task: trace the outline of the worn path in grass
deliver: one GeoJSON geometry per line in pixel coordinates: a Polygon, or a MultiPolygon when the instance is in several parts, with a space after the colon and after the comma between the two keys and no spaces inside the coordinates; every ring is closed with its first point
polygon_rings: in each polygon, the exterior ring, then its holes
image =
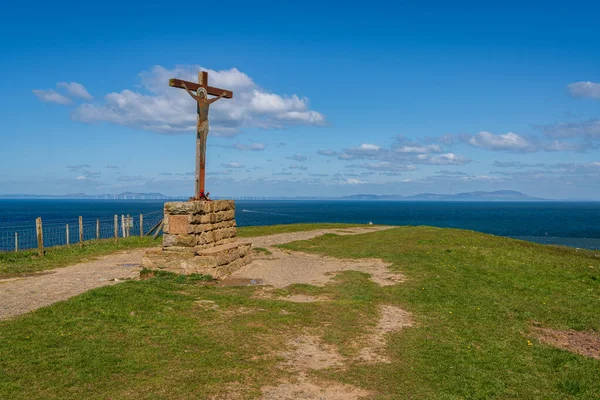
{"type": "Polygon", "coordinates": [[[95,288],[117,283],[126,279],[137,278],[139,274],[142,256],[146,250],[138,249],[104,256],[96,260],[48,271],[28,277],[19,277],[0,280],[0,320],[28,312],[69,298],[95,288]]]}
{"type": "MultiPolygon", "coordinates": [[[[5,319],[31,311],[69,298],[98,287],[114,284],[124,280],[137,278],[141,269],[141,260],[146,249],[122,252],[102,257],[93,261],[85,262],[62,268],[53,270],[27,277],[0,279],[0,320],[5,319]]],[[[265,247],[300,240],[306,240],[326,234],[351,235],[359,234],[391,228],[382,226],[370,226],[357,228],[325,229],[287,233],[243,239],[243,241],[253,243],[254,247],[265,247]]],[[[297,264],[298,260],[291,259],[289,263],[284,261],[279,257],[282,266],[292,268],[297,264]]],[[[262,262],[258,262],[254,271],[267,272],[262,262]]],[[[286,275],[284,270],[280,270],[287,278],[282,278],[288,280],[294,276],[286,275]]],[[[337,268],[330,263],[333,270],[341,270],[349,268],[337,268]]],[[[292,281],[288,283],[302,283],[302,278],[296,282],[292,281]]],[[[320,256],[306,256],[314,258],[320,256]]]]}
{"type": "Polygon", "coordinates": [[[233,284],[237,284],[245,280],[279,288],[283,288],[293,284],[308,284],[319,286],[326,284],[336,272],[353,270],[369,273],[373,281],[383,286],[391,285],[403,281],[404,277],[400,274],[394,273],[387,268],[389,264],[379,259],[347,259],[328,257],[322,255],[299,252],[283,251],[273,246],[296,241],[309,240],[325,234],[348,235],[354,235],[390,229],[390,226],[373,226],[369,227],[360,227],[289,233],[245,239],[243,241],[252,243],[255,249],[264,249],[265,251],[254,255],[252,263],[235,272],[222,283],[226,285],[230,282],[233,284]]]}

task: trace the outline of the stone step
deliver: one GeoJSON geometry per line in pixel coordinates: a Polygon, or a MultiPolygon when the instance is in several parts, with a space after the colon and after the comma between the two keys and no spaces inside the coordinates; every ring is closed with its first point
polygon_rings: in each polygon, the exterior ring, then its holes
{"type": "Polygon", "coordinates": [[[241,245],[243,244],[235,242],[233,243],[223,244],[208,248],[196,250],[195,254],[199,256],[206,255],[214,255],[218,253],[236,249],[241,245]]]}

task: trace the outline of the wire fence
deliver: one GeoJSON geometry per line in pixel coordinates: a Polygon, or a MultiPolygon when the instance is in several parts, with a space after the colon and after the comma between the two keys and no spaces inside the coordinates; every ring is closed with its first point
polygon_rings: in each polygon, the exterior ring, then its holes
{"type": "MultiPolygon", "coordinates": [[[[144,214],[130,215],[116,215],[112,218],[94,219],[80,217],[66,222],[69,223],[55,222],[45,223],[41,219],[41,235],[43,247],[72,245],[91,240],[137,236],[144,236],[164,218],[161,210],[144,214]]],[[[35,219],[31,224],[22,222],[18,224],[0,227],[0,251],[18,251],[38,248],[38,230],[35,219]]]]}

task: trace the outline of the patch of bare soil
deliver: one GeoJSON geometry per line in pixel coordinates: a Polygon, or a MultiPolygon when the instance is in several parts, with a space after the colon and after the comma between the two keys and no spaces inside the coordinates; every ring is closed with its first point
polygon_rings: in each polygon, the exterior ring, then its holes
{"type": "Polygon", "coordinates": [[[217,305],[214,301],[208,300],[196,300],[195,303],[197,307],[207,310],[215,310],[219,309],[219,305],[217,305]]]}
{"type": "Polygon", "coordinates": [[[98,259],[50,271],[30,277],[13,279],[1,281],[0,296],[0,320],[5,319],[37,309],[69,298],[95,288],[108,285],[112,285],[124,280],[138,278],[140,273],[142,256],[147,249],[140,249],[103,256],[98,259]]]}
{"type": "Polygon", "coordinates": [[[308,303],[317,302],[328,301],[330,300],[326,297],[322,296],[314,296],[299,294],[296,294],[288,296],[279,299],[281,300],[298,303],[308,303]]]}
{"type": "Polygon", "coordinates": [[[534,328],[533,331],[536,337],[541,341],[552,346],[591,358],[600,359],[600,333],[591,331],[584,332],[572,330],[555,330],[547,328],[534,328]]]}
{"type": "Polygon", "coordinates": [[[262,388],[263,395],[261,399],[268,400],[322,399],[341,400],[352,400],[369,396],[369,392],[353,386],[330,381],[317,381],[307,375],[307,371],[329,368],[342,368],[344,364],[344,359],[333,346],[323,343],[319,336],[304,334],[288,343],[290,350],[281,354],[285,360],[281,365],[285,369],[298,373],[296,382],[284,382],[276,386],[270,386],[262,388]]]}
{"type": "MultiPolygon", "coordinates": [[[[286,360],[280,365],[287,370],[298,373],[297,382],[285,382],[279,385],[263,388],[263,399],[335,399],[346,400],[363,398],[373,394],[357,387],[329,381],[315,381],[310,378],[307,373],[312,370],[331,368],[343,369],[349,360],[340,355],[335,347],[324,343],[318,335],[304,334],[288,343],[289,351],[280,354],[286,360]]],[[[363,346],[355,360],[366,364],[381,363],[389,363],[390,359],[384,355],[387,334],[413,325],[411,314],[395,306],[385,305],[380,308],[380,317],[376,326],[371,329],[369,333],[356,343],[363,346]]]]}
{"type": "Polygon", "coordinates": [[[285,251],[275,248],[270,248],[272,255],[265,256],[259,255],[254,256],[252,263],[233,273],[228,279],[237,279],[244,280],[253,279],[276,288],[283,288],[296,283],[310,284],[316,286],[322,286],[331,280],[332,276],[341,271],[360,271],[370,274],[372,280],[382,286],[393,285],[404,281],[404,275],[392,272],[388,268],[389,264],[377,259],[342,259],[298,252],[285,251]]]}
{"type": "Polygon", "coordinates": [[[305,375],[300,375],[297,383],[286,383],[276,386],[263,388],[263,394],[262,399],[267,400],[295,400],[299,399],[310,400],[353,400],[367,397],[370,393],[362,389],[349,385],[329,381],[316,383],[310,381],[305,375]]]}
{"type": "Polygon", "coordinates": [[[327,234],[348,235],[354,235],[385,230],[394,228],[394,226],[369,226],[367,225],[363,227],[348,228],[332,229],[324,229],[286,233],[240,239],[240,242],[245,243],[251,243],[254,247],[263,248],[280,244],[288,243],[300,240],[307,240],[327,234]]]}
{"type": "Polygon", "coordinates": [[[260,299],[266,299],[287,301],[297,303],[309,303],[326,301],[330,301],[331,299],[325,296],[314,296],[302,294],[294,294],[283,297],[279,297],[275,294],[273,289],[265,287],[259,290],[255,291],[252,297],[260,299]]]}
{"type": "Polygon", "coordinates": [[[413,326],[413,321],[410,313],[398,307],[390,305],[385,305],[381,307],[380,318],[376,326],[372,328],[368,334],[357,343],[366,344],[360,351],[358,356],[358,360],[368,363],[390,363],[389,358],[384,354],[386,345],[386,334],[408,327],[413,326]]]}
{"type": "Polygon", "coordinates": [[[282,364],[291,370],[300,372],[311,370],[317,370],[335,367],[342,367],[344,364],[344,359],[337,351],[335,347],[322,342],[321,337],[305,334],[289,342],[288,346],[292,349],[281,354],[286,361],[282,364]]]}

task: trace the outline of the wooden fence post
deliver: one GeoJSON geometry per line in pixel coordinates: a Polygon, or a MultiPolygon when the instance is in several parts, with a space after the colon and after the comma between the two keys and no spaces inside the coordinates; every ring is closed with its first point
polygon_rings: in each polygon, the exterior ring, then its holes
{"type": "Polygon", "coordinates": [[[79,216],[79,241],[80,247],[83,247],[83,237],[84,239],[83,230],[83,223],[82,218],[83,217],[79,216]]]}
{"type": "Polygon", "coordinates": [[[66,245],[69,246],[70,244],[70,237],[69,224],[66,224],[66,245]]]}
{"type": "Polygon", "coordinates": [[[116,242],[118,239],[118,215],[114,215],[114,236],[116,242]]]}
{"type": "Polygon", "coordinates": [[[18,232],[15,232],[15,252],[18,252],[19,247],[18,236],[18,232]]]}
{"type": "Polygon", "coordinates": [[[143,237],[144,236],[143,223],[143,214],[140,214],[140,237],[143,237]]]}
{"type": "Polygon", "coordinates": [[[42,220],[41,216],[36,219],[36,232],[38,248],[38,255],[40,256],[44,256],[44,250],[43,235],[42,220]]]}
{"type": "Polygon", "coordinates": [[[126,233],[127,237],[130,237],[130,233],[131,223],[132,222],[129,214],[127,214],[126,221],[126,233]]]}
{"type": "Polygon", "coordinates": [[[121,223],[122,237],[125,238],[125,217],[122,213],[121,218],[121,223]]]}
{"type": "Polygon", "coordinates": [[[96,240],[99,240],[100,238],[100,221],[98,218],[96,221],[96,240]]]}

